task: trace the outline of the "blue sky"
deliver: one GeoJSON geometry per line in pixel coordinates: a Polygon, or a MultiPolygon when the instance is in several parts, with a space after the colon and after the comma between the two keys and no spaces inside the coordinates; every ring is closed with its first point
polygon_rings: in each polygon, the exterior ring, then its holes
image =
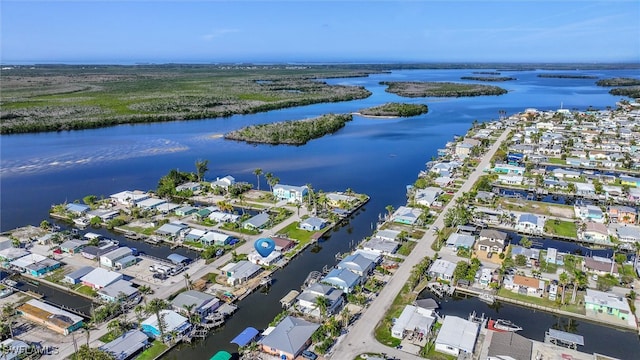
{"type": "Polygon", "coordinates": [[[0,59],[3,63],[39,63],[46,62],[79,63],[192,62],[202,63],[236,61],[275,62],[407,61],[419,62],[640,62],[640,0],[578,1],[455,1],[227,1],[45,1],[1,0],[0,59]]]}

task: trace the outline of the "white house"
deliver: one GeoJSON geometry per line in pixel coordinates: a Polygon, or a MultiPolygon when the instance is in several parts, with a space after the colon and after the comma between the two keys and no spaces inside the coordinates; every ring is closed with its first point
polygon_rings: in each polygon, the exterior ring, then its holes
{"type": "Polygon", "coordinates": [[[433,204],[442,193],[442,189],[434,187],[430,187],[423,189],[418,189],[415,194],[414,200],[418,204],[429,207],[433,204]]]}
{"type": "Polygon", "coordinates": [[[344,299],[344,292],[329,285],[318,283],[314,283],[305,289],[296,299],[296,308],[306,314],[316,317],[320,317],[321,314],[316,301],[318,297],[322,296],[328,300],[328,305],[326,311],[326,315],[331,315],[337,312],[343,303],[344,299]]]}
{"type": "Polygon", "coordinates": [[[456,265],[455,263],[442,259],[438,259],[432,263],[429,269],[429,275],[433,278],[435,278],[450,281],[448,280],[452,280],[454,271],[455,271],[456,265]]]}
{"type": "Polygon", "coordinates": [[[435,321],[432,310],[422,308],[411,305],[406,305],[401,314],[396,320],[392,328],[391,334],[393,338],[403,339],[407,332],[415,332],[426,335],[430,332],[431,328],[435,321]]]}
{"type": "Polygon", "coordinates": [[[544,229],[544,219],[536,215],[527,213],[524,213],[519,216],[518,221],[515,227],[516,230],[520,232],[531,233],[542,233],[544,229]]]}
{"type": "Polygon", "coordinates": [[[462,353],[473,354],[475,344],[479,329],[479,324],[457,317],[449,315],[445,317],[443,324],[439,332],[435,342],[435,349],[438,351],[455,356],[459,356],[462,353]]]}

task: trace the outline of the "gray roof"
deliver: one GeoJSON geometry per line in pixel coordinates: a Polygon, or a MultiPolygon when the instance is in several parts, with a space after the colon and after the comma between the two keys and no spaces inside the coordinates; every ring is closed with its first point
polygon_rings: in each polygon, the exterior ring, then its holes
{"type": "Polygon", "coordinates": [[[418,307],[431,310],[439,308],[438,304],[435,300],[430,298],[425,298],[427,299],[420,299],[415,301],[415,305],[418,307]]]}
{"type": "Polygon", "coordinates": [[[64,242],[60,245],[60,248],[65,249],[74,249],[85,245],[89,243],[87,242],[89,241],[76,239],[72,239],[64,242]]]}
{"type": "Polygon", "coordinates": [[[373,266],[373,261],[359,254],[353,254],[344,258],[337,266],[339,268],[345,268],[353,271],[360,272],[367,272],[373,266]]]}
{"type": "Polygon", "coordinates": [[[583,336],[566,332],[553,329],[549,329],[548,332],[551,337],[561,340],[565,342],[569,342],[574,343],[578,345],[584,346],[584,340],[583,336]]]}
{"type": "Polygon", "coordinates": [[[367,248],[381,252],[394,253],[399,246],[398,242],[386,240],[381,238],[374,237],[363,244],[363,247],[367,248]]]}
{"type": "Polygon", "coordinates": [[[392,240],[396,240],[397,236],[402,232],[400,231],[388,229],[384,229],[386,230],[380,230],[375,233],[374,236],[375,237],[392,240]]]}
{"type": "Polygon", "coordinates": [[[331,304],[335,303],[342,295],[343,291],[335,288],[329,285],[318,283],[314,283],[304,290],[297,298],[299,300],[305,300],[310,302],[314,302],[317,297],[323,296],[329,300],[331,304]]]}
{"type": "Polygon", "coordinates": [[[333,269],[321,280],[324,282],[339,287],[350,288],[356,285],[360,280],[360,276],[346,269],[333,269]]]}
{"type": "Polygon", "coordinates": [[[617,231],[618,237],[625,239],[631,239],[640,240],[640,232],[638,228],[637,227],[625,226],[622,226],[618,227],[616,231],[617,231]]]}
{"type": "Polygon", "coordinates": [[[252,227],[259,228],[265,225],[269,220],[269,214],[267,213],[261,213],[249,219],[243,223],[243,226],[247,225],[251,225],[252,227]]]}
{"type": "Polygon", "coordinates": [[[428,271],[432,273],[447,275],[448,276],[453,276],[454,270],[455,272],[456,265],[455,263],[442,259],[437,259],[431,266],[428,271]]]}
{"type": "Polygon", "coordinates": [[[132,250],[130,248],[126,247],[121,247],[112,251],[100,256],[111,260],[118,259],[132,254],[132,250]]]}
{"type": "Polygon", "coordinates": [[[516,360],[530,360],[532,351],[533,344],[532,341],[513,332],[494,332],[492,336],[488,351],[488,356],[508,356],[516,360]]]}
{"type": "Polygon", "coordinates": [[[168,223],[163,225],[155,231],[155,232],[159,234],[176,235],[182,230],[186,228],[187,228],[187,226],[183,224],[173,223],[168,223]]]}
{"type": "Polygon", "coordinates": [[[287,316],[274,328],[272,332],[260,341],[264,345],[279,350],[283,352],[293,354],[294,357],[300,354],[305,347],[312,334],[320,327],[320,325],[301,319],[289,316],[287,316]]]}
{"type": "Polygon", "coordinates": [[[114,340],[100,347],[100,349],[113,355],[116,360],[124,360],[144,348],[148,340],[147,335],[138,330],[129,330],[114,340]]]}
{"type": "Polygon", "coordinates": [[[473,351],[476,340],[478,334],[479,324],[457,317],[449,315],[445,317],[443,324],[436,338],[436,344],[441,344],[462,350],[468,353],[473,353],[473,351]]]}
{"type": "Polygon", "coordinates": [[[505,241],[507,238],[507,233],[500,231],[492,229],[482,229],[479,235],[481,237],[492,239],[501,240],[505,241]]]}
{"type": "Polygon", "coordinates": [[[315,217],[310,217],[300,223],[300,225],[307,224],[313,227],[317,227],[319,228],[323,226],[326,222],[325,220],[315,217]]]}
{"type": "Polygon", "coordinates": [[[180,293],[171,303],[175,308],[184,309],[184,306],[195,305],[194,309],[198,309],[202,307],[208,303],[216,297],[208,294],[193,290],[190,290],[180,293]]]}
{"type": "Polygon", "coordinates": [[[76,280],[80,279],[82,277],[95,269],[95,268],[90,266],[86,266],[78,269],[66,275],[65,274],[65,278],[68,278],[76,280]]]}
{"type": "Polygon", "coordinates": [[[460,233],[454,233],[449,236],[449,237],[446,243],[447,247],[448,246],[462,247],[471,248],[475,242],[475,238],[473,235],[469,235],[460,233]]]}
{"type": "Polygon", "coordinates": [[[131,282],[124,280],[117,280],[111,284],[99,290],[98,293],[112,298],[117,299],[121,292],[127,297],[130,297],[138,292],[136,288],[132,286],[131,282]]]}

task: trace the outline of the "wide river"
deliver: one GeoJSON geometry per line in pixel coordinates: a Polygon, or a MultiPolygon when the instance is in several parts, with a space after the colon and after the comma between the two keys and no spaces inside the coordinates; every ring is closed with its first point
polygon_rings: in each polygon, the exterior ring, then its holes
{"type": "MultiPolygon", "coordinates": [[[[1,198],[0,211],[0,230],[5,231],[28,224],[38,225],[53,204],[76,200],[88,194],[107,195],[127,189],[154,190],[159,178],[173,168],[194,172],[196,159],[208,159],[210,163],[209,179],[230,174],[238,180],[255,183],[254,169],[260,168],[280,178],[281,183],[297,185],[309,183],[316,189],[334,191],[348,188],[371,195],[371,201],[345,226],[336,230],[320,244],[322,249],[308,250],[275,275],[275,281],[268,295],[256,292],[241,302],[239,310],[224,327],[203,341],[171,351],[166,358],[207,359],[218,350],[237,351],[237,347],[228,342],[248,325],[262,330],[280,310],[278,300],[290,290],[299,288],[309,272],[335,263],[334,254],[348,250],[351,243],[371,234],[371,227],[388,203],[396,207],[405,203],[405,186],[413,182],[428,160],[455,135],[464,135],[474,120],[485,121],[498,118],[500,109],[512,114],[531,107],[543,110],[563,108],[583,110],[590,106],[602,109],[614,106],[621,97],[608,95],[608,88],[595,86],[596,79],[541,78],[536,75],[552,71],[502,71],[501,76],[516,77],[515,81],[494,83],[510,91],[507,95],[466,98],[431,98],[409,99],[386,93],[379,81],[460,81],[460,76],[473,76],[473,70],[404,70],[362,78],[330,79],[328,83],[364,86],[374,94],[366,99],[348,102],[321,104],[219,119],[119,126],[93,130],[4,136],[0,137],[1,198]],[[223,140],[218,135],[246,125],[307,118],[329,113],[353,112],[390,101],[425,103],[429,106],[429,114],[407,119],[370,119],[357,116],[339,132],[310,142],[302,147],[253,145],[223,140]]],[[[617,338],[617,357],[631,358],[640,351],[640,342],[635,334],[595,326],[591,334],[583,334],[590,350],[607,354],[611,352],[607,343],[598,346],[597,333],[606,333],[617,338]]],[[[609,70],[587,71],[558,71],[563,74],[593,75],[599,78],[638,77],[635,70],[609,70]]]]}

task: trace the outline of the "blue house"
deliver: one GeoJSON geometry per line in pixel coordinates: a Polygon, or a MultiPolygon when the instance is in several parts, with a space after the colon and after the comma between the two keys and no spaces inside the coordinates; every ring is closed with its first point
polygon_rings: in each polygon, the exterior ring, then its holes
{"type": "Polygon", "coordinates": [[[304,230],[311,231],[317,231],[323,229],[326,225],[326,221],[323,219],[315,217],[311,217],[299,223],[299,228],[304,230]]]}
{"type": "Polygon", "coordinates": [[[521,176],[524,175],[526,169],[523,167],[516,166],[507,164],[496,164],[493,170],[496,173],[502,174],[519,175],[521,176]]]}
{"type": "Polygon", "coordinates": [[[518,165],[522,164],[524,157],[525,156],[521,153],[514,153],[510,152],[507,156],[507,160],[510,165],[518,165]]]}
{"type": "Polygon", "coordinates": [[[347,269],[337,269],[337,268],[330,271],[321,281],[322,282],[335,287],[347,293],[351,293],[356,286],[362,283],[363,279],[362,277],[347,269]]]}
{"type": "Polygon", "coordinates": [[[308,190],[307,186],[294,186],[278,184],[273,187],[273,194],[277,199],[282,200],[286,200],[289,202],[302,202],[304,197],[308,194],[308,190]]]}

